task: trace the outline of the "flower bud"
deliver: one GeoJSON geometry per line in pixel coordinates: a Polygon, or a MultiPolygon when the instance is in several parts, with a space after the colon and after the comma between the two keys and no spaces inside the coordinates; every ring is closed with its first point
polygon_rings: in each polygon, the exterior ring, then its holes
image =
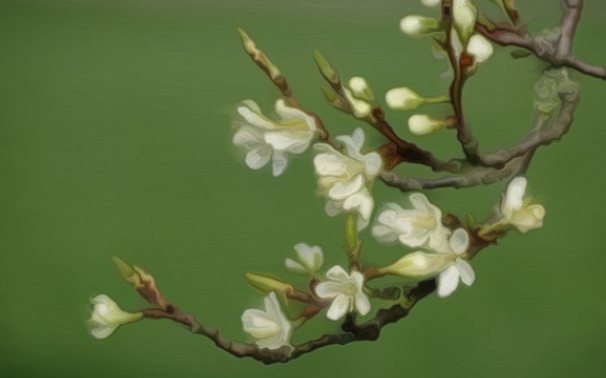
{"type": "Polygon", "coordinates": [[[435,7],[441,4],[441,0],[421,0],[422,5],[426,6],[427,7],[435,7]]]}
{"type": "Polygon", "coordinates": [[[444,125],[442,121],[435,119],[423,114],[418,114],[410,117],[408,121],[408,125],[411,132],[416,135],[426,135],[441,131],[443,129],[444,125]]]}
{"type": "Polygon", "coordinates": [[[366,79],[362,77],[357,76],[351,78],[349,82],[349,86],[354,97],[366,101],[370,103],[374,103],[375,99],[374,94],[370,88],[366,79]]]}
{"type": "Polygon", "coordinates": [[[366,101],[356,98],[350,90],[344,87],[343,89],[352,112],[355,118],[361,119],[366,117],[371,114],[372,108],[372,104],[366,101]]]}
{"type": "Polygon", "coordinates": [[[413,36],[420,36],[429,35],[438,31],[439,29],[439,24],[437,19],[431,18],[411,15],[406,17],[401,20],[400,25],[400,29],[406,34],[413,36]]]}
{"type": "Polygon", "coordinates": [[[389,108],[399,110],[412,110],[417,108],[422,105],[426,102],[424,98],[414,91],[407,87],[402,87],[398,88],[394,88],[388,91],[385,96],[385,99],[389,108]]]}
{"type": "Polygon", "coordinates": [[[393,264],[379,269],[380,274],[388,274],[406,277],[424,277],[443,270],[447,263],[447,255],[443,254],[439,254],[419,252],[413,252],[401,258],[393,264]]]}
{"type": "Polygon", "coordinates": [[[478,13],[477,9],[471,0],[453,0],[453,24],[458,33],[464,46],[471,36],[475,29],[478,13]]]}
{"type": "Polygon", "coordinates": [[[249,284],[259,290],[265,292],[275,291],[284,294],[290,293],[293,289],[291,284],[284,282],[267,274],[257,274],[248,272],[245,273],[245,277],[249,284]]]}
{"type": "Polygon", "coordinates": [[[124,311],[118,306],[116,302],[111,299],[107,295],[101,294],[90,300],[94,307],[91,317],[88,321],[88,325],[92,336],[98,339],[104,339],[108,337],[121,325],[137,321],[143,318],[143,312],[131,313],[124,311]]]}
{"type": "Polygon", "coordinates": [[[494,50],[490,42],[484,37],[478,34],[476,34],[471,37],[469,41],[466,49],[469,54],[474,56],[475,63],[482,63],[489,59],[492,54],[493,54],[494,50]]]}

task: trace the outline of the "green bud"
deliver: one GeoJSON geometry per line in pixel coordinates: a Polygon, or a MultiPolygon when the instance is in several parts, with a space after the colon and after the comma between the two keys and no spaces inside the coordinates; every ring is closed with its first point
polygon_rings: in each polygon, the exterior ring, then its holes
{"type": "Polygon", "coordinates": [[[322,74],[326,80],[335,85],[339,83],[340,79],[339,75],[337,71],[328,61],[317,48],[313,52],[314,58],[322,74]]]}
{"type": "Polygon", "coordinates": [[[293,289],[291,284],[284,282],[268,274],[259,274],[249,272],[245,273],[245,277],[249,284],[255,288],[263,292],[267,292],[274,291],[284,294],[290,293],[293,289]]]}

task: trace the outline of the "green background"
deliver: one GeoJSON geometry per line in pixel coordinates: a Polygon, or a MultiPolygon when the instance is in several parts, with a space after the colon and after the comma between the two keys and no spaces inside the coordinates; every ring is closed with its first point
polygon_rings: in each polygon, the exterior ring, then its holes
{"type": "MultiPolygon", "coordinates": [[[[446,61],[434,59],[426,41],[407,38],[398,30],[398,21],[409,13],[435,14],[415,1],[376,0],[224,1],[194,0],[0,1],[0,374],[4,376],[112,377],[147,376],[474,376],[601,376],[606,368],[606,290],[604,232],[606,135],[604,98],[606,82],[580,76],[583,90],[572,131],[561,142],[539,150],[528,173],[531,193],[548,209],[544,228],[524,236],[512,233],[497,246],[484,250],[474,263],[478,278],[472,289],[462,288],[446,300],[428,297],[403,321],[385,329],[379,341],[324,348],[285,365],[266,367],[250,359],[239,360],[216,348],[213,343],[168,321],[145,321],[120,328],[109,340],[95,341],[84,328],[91,296],[105,292],[130,312],[147,305],[122,282],[109,257],[116,254],[153,272],[167,297],[209,325],[218,325],[227,335],[244,340],[239,318],[243,310],[261,305],[261,296],[246,286],[244,271],[269,271],[300,284],[303,279],[283,271],[282,263],[299,241],[323,246],[328,266],[346,261],[340,249],[344,216],[332,219],[323,214],[323,199],[313,196],[316,187],[309,153],[295,160],[281,179],[272,178],[268,169],[253,172],[243,164],[243,155],[231,146],[230,118],[235,103],[251,97],[267,112],[279,94],[243,52],[235,28],[243,26],[288,77],[302,105],[320,114],[331,131],[348,134],[357,126],[366,127],[370,148],[384,141],[368,127],[326,105],[318,88],[325,86],[313,63],[311,49],[319,47],[347,78],[358,74],[367,77],[379,98],[391,87],[407,85],[428,96],[443,94],[448,85],[446,61]]],[[[532,116],[532,88],[544,65],[534,58],[511,60],[508,49],[497,48],[495,56],[467,83],[464,100],[469,121],[485,152],[524,137],[532,116]]],[[[480,219],[490,213],[504,184],[465,190],[439,189],[429,193],[430,199],[444,209],[462,215],[470,211],[480,219]]],[[[588,62],[606,64],[604,1],[588,0],[576,46],[578,55],[588,62]]],[[[461,155],[453,132],[423,138],[410,136],[405,125],[410,113],[388,112],[388,118],[403,137],[422,144],[444,159],[461,155]]],[[[558,0],[517,2],[534,32],[559,21],[558,0]]],[[[379,246],[365,231],[364,260],[383,264],[401,257],[404,248],[379,246]]],[[[320,316],[294,335],[297,342],[338,330],[337,326],[320,316]]],[[[401,193],[378,182],[373,189],[378,204],[401,198],[401,193]]],[[[425,168],[401,166],[402,175],[428,174],[425,168]]],[[[423,109],[437,116],[447,115],[447,107],[423,109]]],[[[477,0],[495,17],[500,13],[487,1],[477,0]]]]}

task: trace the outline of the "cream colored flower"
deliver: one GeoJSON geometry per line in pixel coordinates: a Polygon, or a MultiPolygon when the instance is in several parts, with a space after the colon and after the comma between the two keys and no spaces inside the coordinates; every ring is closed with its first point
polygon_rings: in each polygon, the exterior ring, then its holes
{"type": "Polygon", "coordinates": [[[303,274],[316,272],[323,264],[324,259],[321,247],[317,246],[310,246],[304,243],[300,243],[294,246],[299,262],[289,258],[285,259],[285,264],[288,269],[294,272],[303,274]]]}
{"type": "Polygon", "coordinates": [[[327,200],[325,210],[330,217],[343,212],[353,212],[358,214],[358,229],[362,229],[368,224],[374,205],[374,201],[368,189],[382,168],[382,160],[379,154],[375,152],[364,154],[360,151],[363,145],[365,136],[362,128],[357,128],[351,136],[338,136],[337,139],[345,145],[346,154],[337,151],[329,145],[323,143],[317,144],[313,147],[319,152],[314,159],[315,172],[318,177],[319,194],[326,196],[327,200]]]}
{"type": "Polygon", "coordinates": [[[405,209],[395,203],[390,203],[386,204],[384,209],[377,215],[376,223],[372,231],[373,236],[378,240],[384,242],[392,242],[397,240],[404,245],[411,247],[426,247],[438,251],[442,251],[447,250],[447,239],[451,232],[442,225],[442,213],[440,209],[431,203],[423,193],[413,193],[408,197],[414,209],[405,209]]]}
{"type": "Polygon", "coordinates": [[[545,210],[543,206],[539,204],[529,205],[525,197],[525,193],[527,185],[527,180],[523,177],[516,177],[509,184],[504,198],[502,202],[500,211],[503,217],[500,222],[502,224],[508,224],[514,226],[522,233],[526,233],[530,230],[542,227],[545,214],[545,210]]]}
{"type": "Polygon", "coordinates": [[[117,303],[106,295],[102,294],[95,297],[90,300],[94,307],[91,317],[87,322],[92,336],[98,339],[104,339],[108,337],[121,325],[141,320],[143,316],[143,312],[131,313],[121,310],[117,303]]]}
{"type": "Polygon", "coordinates": [[[280,176],[285,170],[289,162],[288,154],[301,154],[307,149],[315,134],[317,127],[314,119],[300,110],[286,106],[283,99],[279,99],[275,105],[275,111],[280,119],[277,123],[263,116],[257,104],[251,100],[244,101],[236,108],[237,116],[233,123],[238,129],[234,135],[233,140],[234,145],[248,149],[245,162],[250,168],[257,170],[272,162],[272,170],[273,176],[280,176]]]}
{"type": "Polygon", "coordinates": [[[363,293],[364,281],[364,276],[359,272],[353,270],[349,276],[341,266],[334,266],[325,274],[330,281],[321,282],[314,289],[319,298],[334,298],[330,307],[327,313],[327,317],[332,320],[339,320],[349,312],[356,310],[362,316],[367,315],[371,308],[371,304],[367,296],[363,293]]]}
{"type": "Polygon", "coordinates": [[[471,266],[464,257],[464,255],[469,247],[469,235],[462,227],[454,231],[448,242],[447,248],[432,252],[425,252],[419,251],[408,254],[389,266],[378,269],[381,274],[388,274],[397,275],[405,277],[426,278],[437,275],[437,293],[439,297],[444,298],[455,292],[460,280],[467,286],[471,286],[475,280],[475,274],[471,266]]]}
{"type": "Polygon", "coordinates": [[[243,330],[256,339],[255,343],[261,348],[278,349],[284,346],[290,346],[290,339],[292,335],[292,325],[282,312],[278,301],[275,292],[272,291],[264,300],[265,306],[265,311],[254,309],[246,309],[242,316],[243,330]]]}

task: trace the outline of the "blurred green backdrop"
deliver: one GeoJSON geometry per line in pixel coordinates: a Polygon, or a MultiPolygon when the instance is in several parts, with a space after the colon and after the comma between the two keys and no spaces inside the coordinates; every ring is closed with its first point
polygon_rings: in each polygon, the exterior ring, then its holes
{"type": "MultiPolygon", "coordinates": [[[[168,297],[207,323],[220,326],[228,335],[244,340],[239,318],[245,308],[260,306],[261,299],[244,281],[243,272],[268,270],[300,283],[300,278],[282,272],[282,262],[298,241],[323,245],[328,265],[345,261],[340,248],[344,218],[329,219],[323,212],[324,199],[316,198],[310,155],[295,160],[282,179],[272,179],[268,170],[253,172],[244,166],[241,155],[231,147],[229,125],[233,104],[251,97],[267,111],[279,94],[242,51],[235,28],[243,26],[290,79],[301,104],[319,113],[333,132],[345,133],[362,124],[326,105],[319,90],[324,84],[310,54],[319,47],[346,77],[365,75],[380,98],[390,87],[408,85],[426,95],[440,95],[447,89],[446,63],[433,58],[426,41],[406,38],[398,31],[399,18],[411,13],[433,14],[415,1],[393,0],[236,0],[222,1],[198,0],[0,1],[0,363],[2,376],[112,377],[147,376],[412,376],[601,376],[606,368],[606,290],[604,233],[606,134],[604,101],[606,82],[582,76],[582,99],[572,131],[561,143],[539,150],[528,173],[532,192],[547,208],[545,227],[524,237],[514,233],[474,261],[478,278],[472,289],[461,289],[448,299],[426,298],[405,321],[387,328],[378,342],[327,347],[286,365],[266,367],[250,359],[238,360],[216,348],[211,342],[167,321],[145,321],[123,327],[109,340],[95,341],[82,325],[89,314],[88,298],[106,292],[128,311],[143,308],[146,304],[122,282],[109,257],[116,254],[153,272],[168,297]]],[[[465,100],[469,120],[485,151],[523,138],[532,114],[531,88],[544,66],[534,58],[514,60],[501,49],[466,85],[465,100]]],[[[575,50],[587,62],[606,64],[605,1],[588,0],[575,50]]],[[[469,210],[480,219],[492,210],[503,184],[460,191],[445,188],[429,193],[430,199],[444,209],[463,215],[469,210]]],[[[434,150],[442,159],[461,155],[452,132],[421,139],[409,135],[405,126],[408,113],[388,112],[388,117],[402,135],[434,150]]],[[[560,17],[557,0],[517,1],[533,31],[555,24],[560,17]]],[[[375,262],[393,261],[404,253],[401,248],[379,246],[365,232],[364,259],[375,262]]],[[[295,342],[336,330],[336,326],[319,317],[297,334],[295,342]]],[[[400,194],[378,182],[374,191],[379,203],[400,198],[400,194]]],[[[401,174],[426,174],[425,168],[403,166],[401,174]]],[[[477,0],[495,17],[499,11],[487,1],[477,0]]],[[[371,147],[383,141],[367,127],[371,147]]]]}

